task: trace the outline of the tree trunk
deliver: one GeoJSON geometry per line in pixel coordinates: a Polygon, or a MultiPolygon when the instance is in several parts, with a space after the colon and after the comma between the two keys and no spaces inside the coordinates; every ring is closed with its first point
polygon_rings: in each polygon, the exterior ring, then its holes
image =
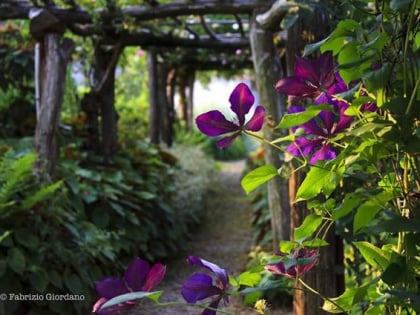
{"type": "Polygon", "coordinates": [[[171,146],[173,142],[174,132],[174,125],[176,121],[174,97],[175,97],[176,79],[177,73],[177,69],[173,68],[168,72],[166,86],[167,87],[166,92],[168,108],[168,117],[169,127],[168,131],[169,133],[168,142],[168,146],[171,146]]]}
{"type": "Polygon", "coordinates": [[[189,129],[192,132],[194,125],[193,119],[194,113],[194,101],[193,103],[194,95],[194,86],[196,74],[195,73],[195,69],[189,68],[187,70],[187,96],[188,94],[187,101],[187,121],[189,129]]]}
{"type": "Polygon", "coordinates": [[[156,93],[155,97],[157,97],[156,101],[159,108],[160,114],[158,118],[160,132],[159,130],[160,137],[158,140],[159,144],[161,139],[166,145],[170,146],[172,141],[172,127],[170,117],[169,107],[167,95],[167,85],[168,69],[166,65],[162,63],[157,63],[157,76],[156,80],[157,82],[156,93]]]}
{"type": "Polygon", "coordinates": [[[38,161],[36,165],[36,172],[40,178],[47,180],[53,177],[55,172],[57,155],[57,133],[61,109],[65,86],[66,70],[68,59],[73,47],[73,42],[68,39],[61,40],[61,35],[54,33],[48,33],[43,36],[41,51],[40,90],[40,107],[37,115],[38,119],[35,131],[34,146],[38,156],[38,161]]]}
{"type": "MultiPolygon", "coordinates": [[[[273,32],[260,28],[255,19],[257,12],[255,12],[251,20],[251,25],[250,38],[259,99],[259,101],[266,109],[266,113],[270,120],[277,122],[281,119],[281,113],[285,111],[285,99],[279,95],[273,87],[276,81],[283,77],[283,72],[273,44],[273,32]]],[[[268,182],[268,200],[273,238],[273,250],[278,253],[280,240],[289,240],[290,211],[287,181],[279,176],[268,182]]],[[[284,155],[272,146],[265,144],[265,155],[266,163],[274,166],[279,169],[284,162],[284,155]]],[[[266,123],[263,128],[264,136],[269,141],[281,136],[279,132],[275,132],[270,124],[266,123]]]]}
{"type": "Polygon", "coordinates": [[[101,45],[97,44],[95,47],[95,61],[94,70],[95,84],[94,91],[98,100],[100,105],[101,121],[101,147],[104,160],[107,161],[114,155],[117,149],[117,141],[118,135],[117,126],[118,116],[115,107],[115,71],[121,48],[117,46],[109,50],[105,50],[101,45]]]}
{"type": "Polygon", "coordinates": [[[158,82],[157,59],[156,50],[152,49],[148,51],[147,57],[149,76],[149,101],[150,105],[149,114],[149,121],[150,125],[149,130],[149,138],[151,143],[155,144],[159,144],[160,134],[160,121],[159,123],[161,113],[160,108],[158,101],[158,82]]]}

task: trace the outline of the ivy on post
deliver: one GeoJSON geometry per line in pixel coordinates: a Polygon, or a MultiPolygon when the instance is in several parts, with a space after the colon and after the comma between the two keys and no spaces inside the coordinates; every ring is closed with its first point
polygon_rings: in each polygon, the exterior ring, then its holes
{"type": "MultiPolygon", "coordinates": [[[[313,272],[304,276],[305,282],[325,296],[336,296],[342,293],[344,288],[344,275],[336,273],[340,264],[342,264],[343,257],[342,240],[335,235],[335,226],[329,229],[326,239],[330,246],[320,248],[318,265],[313,272]]],[[[296,56],[302,55],[306,44],[317,41],[326,37],[328,33],[329,24],[322,12],[315,10],[310,18],[301,16],[298,14],[288,16],[288,21],[295,20],[292,24],[288,26],[287,31],[286,54],[287,74],[292,76],[295,72],[295,64],[296,56]],[[313,25],[324,26],[315,28],[314,29],[313,25]]],[[[311,213],[307,206],[306,201],[296,201],[297,192],[304,179],[304,175],[301,171],[296,171],[291,174],[289,185],[289,191],[291,203],[291,235],[301,226],[305,218],[311,213]]],[[[322,313],[321,308],[323,301],[319,295],[314,295],[305,291],[300,282],[298,286],[301,290],[295,290],[293,304],[294,314],[301,315],[313,315],[322,313]]],[[[289,98],[290,106],[292,98],[289,98]]]]}
{"type": "Polygon", "coordinates": [[[37,123],[35,131],[34,148],[38,155],[38,161],[36,164],[36,171],[39,177],[44,180],[48,180],[54,176],[57,156],[57,132],[65,85],[67,63],[73,48],[73,41],[61,38],[65,27],[57,18],[45,9],[32,9],[29,14],[30,20],[30,29],[32,36],[38,41],[37,58],[36,62],[38,70],[35,77],[37,91],[36,94],[39,99],[37,99],[37,123]]]}

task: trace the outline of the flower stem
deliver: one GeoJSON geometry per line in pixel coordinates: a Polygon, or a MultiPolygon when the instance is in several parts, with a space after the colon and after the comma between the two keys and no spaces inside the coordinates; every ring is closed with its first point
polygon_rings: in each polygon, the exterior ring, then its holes
{"type": "Polygon", "coordinates": [[[346,310],[342,308],[342,307],[332,300],[331,299],[324,296],[320,293],[311,287],[307,284],[300,278],[298,278],[298,280],[308,291],[317,295],[325,301],[327,301],[334,305],[335,306],[344,313],[348,314],[347,313],[346,310]]]}
{"type": "MultiPolygon", "coordinates": [[[[259,141],[265,144],[269,145],[282,152],[285,153],[287,152],[283,147],[279,146],[274,143],[270,141],[269,141],[263,137],[251,132],[247,131],[248,130],[243,130],[244,133],[249,136],[254,138],[259,141]]],[[[307,165],[307,161],[298,157],[293,157],[302,164],[302,168],[303,167],[307,165]]],[[[300,166],[299,169],[301,168],[300,166]]]]}

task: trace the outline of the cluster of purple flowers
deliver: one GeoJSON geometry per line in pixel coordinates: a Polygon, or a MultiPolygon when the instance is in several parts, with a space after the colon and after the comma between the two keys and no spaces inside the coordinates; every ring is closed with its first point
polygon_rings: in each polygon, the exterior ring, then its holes
{"type": "MultiPolygon", "coordinates": [[[[304,134],[296,138],[294,142],[288,146],[287,151],[295,156],[301,156],[310,157],[310,164],[315,164],[321,160],[332,160],[338,155],[332,145],[332,139],[349,127],[354,117],[345,115],[345,111],[349,108],[349,104],[337,95],[350,89],[335,70],[332,54],[328,51],[314,61],[303,57],[297,57],[295,64],[295,75],[281,79],[277,82],[276,87],[277,91],[291,96],[294,102],[301,102],[310,99],[314,105],[324,104],[331,105],[331,110],[323,110],[315,117],[303,124],[292,128],[293,132],[299,128],[304,131],[304,134]]],[[[291,105],[288,110],[289,114],[302,112],[306,110],[302,105],[291,105]]],[[[376,105],[370,103],[362,105],[361,110],[373,111],[377,110],[376,105]]]]}
{"type": "MultiPolygon", "coordinates": [[[[106,278],[95,283],[96,290],[101,297],[95,304],[93,308],[93,313],[100,315],[117,315],[123,310],[135,305],[135,301],[128,301],[110,306],[106,306],[106,302],[123,294],[137,292],[149,292],[160,283],[164,276],[166,271],[166,267],[158,262],[151,267],[146,261],[136,257],[125,271],[123,278],[113,277],[106,278]]],[[[207,269],[207,273],[195,273],[182,285],[181,294],[187,303],[194,304],[200,301],[209,300],[209,304],[199,315],[215,315],[222,300],[225,305],[229,303],[229,277],[226,270],[213,263],[198,257],[193,256],[189,256],[187,260],[191,264],[207,269]]],[[[298,278],[315,266],[318,254],[315,250],[309,251],[305,249],[300,249],[287,256],[280,254],[279,256],[288,259],[276,263],[267,265],[265,269],[275,274],[282,275],[294,279],[298,278]]]]}
{"type": "MultiPolygon", "coordinates": [[[[295,156],[304,156],[310,158],[310,163],[314,164],[321,160],[330,160],[335,158],[337,154],[331,140],[339,133],[350,127],[353,117],[345,114],[350,104],[336,96],[348,90],[347,86],[336,71],[331,53],[324,53],[315,61],[302,57],[296,57],[295,75],[284,78],[278,81],[275,87],[279,93],[283,93],[291,96],[295,104],[289,107],[288,114],[298,114],[303,112],[307,109],[302,105],[309,98],[314,105],[327,104],[330,108],[320,111],[317,116],[300,125],[292,127],[292,131],[300,130],[295,139],[287,148],[288,152],[295,156]]],[[[228,147],[242,132],[258,132],[262,127],[264,122],[265,110],[263,106],[254,106],[255,99],[249,87],[243,83],[239,83],[235,88],[229,98],[231,109],[236,116],[230,121],[218,110],[213,110],[199,115],[196,119],[197,126],[201,132],[211,137],[222,136],[217,142],[218,146],[222,148],[228,147]]],[[[139,258],[135,258],[125,272],[123,278],[107,278],[96,282],[96,289],[101,297],[94,306],[93,312],[102,315],[118,314],[121,308],[132,306],[134,302],[130,301],[107,307],[106,302],[120,295],[132,292],[149,292],[164,278],[166,268],[161,264],[154,264],[151,268],[147,262],[139,258]]],[[[191,255],[187,260],[190,264],[205,268],[207,273],[195,273],[182,285],[181,294],[187,302],[193,304],[199,301],[209,301],[201,315],[215,315],[221,302],[225,304],[229,303],[229,277],[226,270],[211,262],[191,255]]],[[[318,261],[318,251],[300,248],[287,255],[279,253],[277,262],[266,265],[265,269],[271,273],[297,279],[314,267],[318,261]]],[[[361,110],[376,111],[376,104],[370,103],[362,106],[361,110]]]]}
{"type": "MultiPolygon", "coordinates": [[[[349,127],[354,117],[344,114],[349,107],[349,103],[338,97],[339,94],[348,91],[348,87],[335,69],[332,54],[328,51],[314,61],[304,57],[297,57],[295,64],[295,75],[283,78],[277,82],[275,87],[278,92],[291,96],[293,103],[303,103],[310,99],[314,105],[324,104],[330,105],[331,109],[322,110],[317,116],[298,126],[292,127],[293,132],[298,129],[303,130],[305,134],[300,134],[287,148],[288,152],[295,156],[304,156],[310,158],[310,164],[316,164],[317,161],[333,159],[338,155],[332,144],[332,139],[349,127]]],[[[236,116],[232,121],[228,120],[219,110],[213,110],[199,115],[196,119],[198,130],[211,137],[224,135],[217,143],[220,148],[227,148],[242,132],[247,131],[255,132],[261,130],[264,120],[265,110],[263,106],[257,106],[251,112],[255,99],[248,86],[241,82],[234,90],[230,97],[231,109],[236,116]],[[252,112],[251,117],[247,120],[246,115],[252,112]]],[[[288,114],[296,114],[307,110],[303,105],[291,105],[288,110],[288,114]]],[[[374,104],[369,103],[362,106],[361,110],[375,111],[378,107],[374,104]]]]}

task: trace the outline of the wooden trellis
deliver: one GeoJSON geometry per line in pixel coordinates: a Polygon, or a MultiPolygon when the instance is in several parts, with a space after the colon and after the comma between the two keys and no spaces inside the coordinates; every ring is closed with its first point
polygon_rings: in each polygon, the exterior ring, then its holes
{"type": "MultiPolygon", "coordinates": [[[[280,22],[287,11],[296,5],[285,0],[270,1],[258,0],[188,0],[163,3],[153,0],[143,0],[141,5],[117,7],[112,0],[107,7],[96,11],[90,11],[81,6],[81,0],[62,0],[62,6],[58,6],[51,0],[1,0],[0,5],[0,21],[25,19],[30,21],[30,32],[37,42],[40,61],[39,82],[39,108],[35,139],[35,147],[39,154],[38,173],[54,177],[56,134],[65,80],[64,73],[72,45],[65,37],[67,31],[79,36],[93,38],[95,61],[93,66],[94,82],[90,92],[84,97],[81,105],[86,114],[91,129],[88,141],[92,149],[102,153],[106,161],[112,157],[117,147],[117,115],[114,104],[114,78],[118,58],[125,46],[139,46],[148,51],[148,62],[150,77],[150,119],[151,125],[149,137],[154,144],[164,140],[168,145],[172,142],[174,114],[173,109],[173,96],[177,83],[184,106],[182,110],[187,126],[192,127],[192,88],[196,70],[223,69],[240,69],[254,67],[259,95],[270,116],[277,121],[285,108],[285,101],[270,89],[285,71],[279,63],[277,49],[273,44],[273,33],[278,31],[280,22]]],[[[273,247],[276,251],[280,239],[288,239],[290,210],[287,181],[276,181],[269,185],[269,206],[272,220],[273,236],[273,247]]],[[[305,307],[301,300],[294,314],[316,314],[319,306],[305,307]]],[[[278,153],[267,145],[266,150],[267,162],[279,166],[278,153]]],[[[334,283],[329,283],[331,291],[322,293],[329,296],[338,295],[334,283]]],[[[286,55],[293,57],[301,52],[291,49],[286,55]]],[[[265,128],[265,136],[270,138],[272,130],[265,128]]],[[[334,267],[334,262],[330,262],[331,271],[334,267]]]]}

